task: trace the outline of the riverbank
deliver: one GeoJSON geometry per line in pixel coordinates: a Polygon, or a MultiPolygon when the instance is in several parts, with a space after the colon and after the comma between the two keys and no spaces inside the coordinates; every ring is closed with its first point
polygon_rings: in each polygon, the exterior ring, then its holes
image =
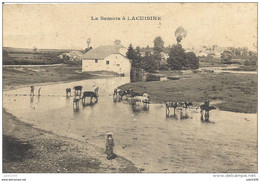
{"type": "Polygon", "coordinates": [[[120,156],[113,160],[107,160],[103,149],[87,143],[65,137],[59,136],[49,132],[32,127],[32,125],[22,122],[14,116],[3,110],[3,173],[135,173],[139,171],[133,163],[120,156]]]}
{"type": "MultiPolygon", "coordinates": [[[[164,103],[168,101],[174,102],[178,102],[185,101],[193,102],[195,106],[207,99],[211,100],[216,100],[221,103],[217,104],[218,108],[222,110],[235,112],[250,113],[257,113],[257,74],[243,74],[221,73],[212,73],[208,72],[202,73],[194,73],[190,72],[189,74],[178,74],[179,80],[156,81],[146,82],[136,82],[123,85],[118,88],[125,90],[131,88],[138,93],[142,93],[146,90],[151,96],[150,97],[151,102],[156,103],[164,103]],[[144,84],[146,87],[145,89],[144,84]]],[[[167,76],[173,76],[176,74],[170,74],[169,72],[165,72],[167,76]]],[[[161,71],[160,74],[164,74],[161,71]]]]}
{"type": "Polygon", "coordinates": [[[75,65],[58,64],[54,65],[50,65],[42,66],[38,65],[32,66],[3,66],[3,89],[6,90],[18,88],[25,86],[29,86],[33,84],[42,84],[51,83],[64,82],[68,82],[87,79],[104,78],[117,76],[117,74],[110,72],[103,71],[97,72],[81,72],[81,66],[75,65]]]}
{"type": "MultiPolygon", "coordinates": [[[[119,155],[113,160],[107,160],[104,149],[88,143],[66,137],[59,136],[54,133],[35,128],[31,125],[23,122],[16,117],[10,114],[3,109],[3,172],[6,173],[113,173],[135,173],[140,171],[133,163],[119,155]]],[[[86,79],[103,78],[117,76],[114,74],[109,72],[105,72],[79,73],[77,67],[71,67],[64,65],[59,65],[57,66],[48,66],[42,70],[39,66],[33,67],[33,70],[28,70],[28,68],[17,70],[10,68],[3,68],[3,86],[4,90],[15,89],[33,84],[39,85],[73,81],[86,79]],[[43,71],[49,70],[49,72],[41,74],[39,71],[43,71]],[[59,69],[66,69],[66,71],[62,71],[59,69]],[[71,74],[69,70],[73,70],[71,74]],[[47,75],[49,74],[53,74],[53,76],[47,75]]]]}

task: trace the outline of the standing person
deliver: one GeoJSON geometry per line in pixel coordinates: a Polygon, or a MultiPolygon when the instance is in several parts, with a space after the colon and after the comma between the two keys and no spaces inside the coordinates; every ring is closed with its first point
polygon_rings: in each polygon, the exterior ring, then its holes
{"type": "Polygon", "coordinates": [[[107,133],[106,144],[106,149],[105,153],[107,154],[107,158],[108,160],[112,159],[112,157],[114,156],[113,149],[114,145],[115,147],[114,141],[112,135],[112,133],[107,133]]]}
{"type": "Polygon", "coordinates": [[[207,99],[204,103],[205,106],[208,107],[209,107],[210,101],[207,99]]]}
{"type": "Polygon", "coordinates": [[[34,86],[32,84],[31,89],[30,96],[34,96],[34,86]]]}

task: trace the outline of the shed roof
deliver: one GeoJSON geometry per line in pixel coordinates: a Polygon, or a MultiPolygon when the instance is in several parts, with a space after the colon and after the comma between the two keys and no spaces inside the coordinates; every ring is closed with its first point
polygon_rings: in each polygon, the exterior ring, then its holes
{"type": "Polygon", "coordinates": [[[100,46],[94,49],[92,49],[83,55],[83,59],[103,59],[108,56],[112,54],[116,54],[119,53],[120,55],[120,51],[118,51],[122,48],[126,48],[124,46],[120,45],[104,45],[100,46]]]}

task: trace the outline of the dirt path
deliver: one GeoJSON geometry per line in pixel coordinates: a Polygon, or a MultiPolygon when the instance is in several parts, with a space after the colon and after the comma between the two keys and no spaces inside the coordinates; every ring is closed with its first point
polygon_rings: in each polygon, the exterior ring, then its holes
{"type": "Polygon", "coordinates": [[[65,137],[58,136],[52,133],[35,128],[28,124],[22,122],[15,117],[4,110],[3,113],[3,172],[6,173],[100,173],[109,172],[123,173],[125,172],[130,173],[139,171],[134,165],[133,163],[119,156],[113,160],[107,160],[103,149],[90,144],[86,142],[82,142],[65,137]]]}

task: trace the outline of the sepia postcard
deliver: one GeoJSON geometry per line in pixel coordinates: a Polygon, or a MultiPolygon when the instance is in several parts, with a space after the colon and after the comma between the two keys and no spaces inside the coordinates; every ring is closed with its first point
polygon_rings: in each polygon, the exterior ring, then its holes
{"type": "MultiPolygon", "coordinates": [[[[212,180],[226,179],[235,180],[258,180],[258,52],[258,2],[220,3],[215,2],[207,3],[142,2],[94,3],[14,3],[2,2],[2,9],[2,181],[33,180],[30,175],[18,175],[35,173],[37,180],[47,178],[42,173],[54,173],[59,176],[69,173],[84,173],[84,177],[92,173],[164,173],[174,176],[194,178],[199,176],[212,180]]],[[[53,176],[49,174],[48,181],[53,176]]],[[[72,174],[67,177],[73,179],[72,174]]]]}

